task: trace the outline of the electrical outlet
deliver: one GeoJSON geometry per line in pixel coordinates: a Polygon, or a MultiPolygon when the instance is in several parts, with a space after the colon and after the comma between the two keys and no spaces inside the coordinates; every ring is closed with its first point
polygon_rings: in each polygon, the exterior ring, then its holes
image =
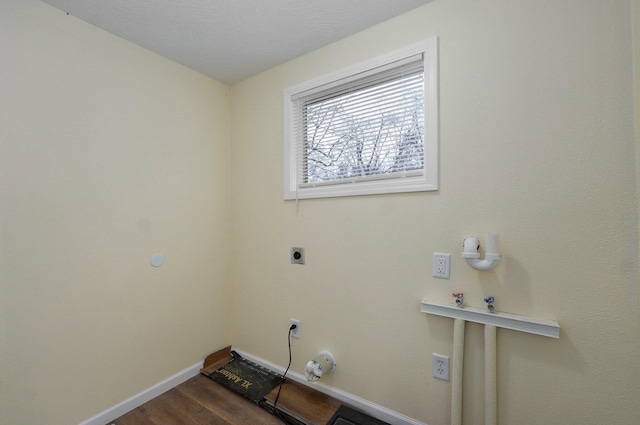
{"type": "Polygon", "coordinates": [[[290,253],[291,264],[297,264],[304,265],[305,263],[305,255],[304,248],[302,247],[292,247],[290,253]]]}
{"type": "Polygon", "coordinates": [[[290,319],[290,327],[294,325],[296,325],[296,328],[292,330],[291,331],[290,335],[295,338],[299,339],[300,337],[300,320],[296,319],[290,319]]]}
{"type": "Polygon", "coordinates": [[[446,253],[433,253],[433,269],[432,276],[440,278],[450,278],[450,254],[446,253]]]}
{"type": "Polygon", "coordinates": [[[450,374],[449,365],[449,357],[440,354],[432,353],[432,373],[433,377],[447,381],[449,381],[449,372],[450,374]]]}

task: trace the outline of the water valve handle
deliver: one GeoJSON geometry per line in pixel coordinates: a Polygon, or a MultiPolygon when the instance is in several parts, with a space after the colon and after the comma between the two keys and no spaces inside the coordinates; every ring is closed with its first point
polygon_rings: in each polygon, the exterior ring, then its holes
{"type": "Polygon", "coordinates": [[[460,292],[461,293],[452,293],[452,297],[455,297],[456,299],[455,301],[458,308],[459,306],[459,308],[463,307],[463,298],[464,294],[460,292]]]}
{"type": "Polygon", "coordinates": [[[484,302],[488,303],[487,304],[487,307],[490,313],[494,313],[495,309],[494,308],[494,304],[495,298],[492,296],[484,298],[484,302]]]}

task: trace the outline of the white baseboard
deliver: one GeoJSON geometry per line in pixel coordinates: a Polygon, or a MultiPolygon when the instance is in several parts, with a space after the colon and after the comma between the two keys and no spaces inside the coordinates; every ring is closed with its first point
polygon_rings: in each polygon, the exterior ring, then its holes
{"type": "MultiPolygon", "coordinates": [[[[123,415],[191,378],[198,374],[203,365],[202,361],[174,375],[130,398],[104,411],[81,423],[78,425],[105,425],[123,415]]],[[[424,423],[336,388],[331,387],[320,382],[311,383],[301,374],[290,370],[286,376],[295,381],[313,388],[361,411],[369,415],[393,425],[426,425],[424,423]]],[[[234,347],[234,350],[244,357],[254,362],[283,375],[285,368],[234,347]]]]}
{"type": "Polygon", "coordinates": [[[120,403],[94,416],[78,425],[104,425],[138,407],[150,400],[158,396],[180,384],[197,375],[202,367],[203,362],[201,361],[192,366],[183,370],[159,383],[120,403]]]}
{"type": "MultiPolygon", "coordinates": [[[[359,397],[336,388],[331,387],[320,382],[310,383],[303,374],[291,371],[287,371],[287,377],[293,380],[330,396],[365,413],[378,419],[386,422],[392,425],[426,425],[424,423],[359,397]]],[[[286,369],[282,367],[234,347],[235,351],[242,356],[254,362],[278,373],[283,374],[286,369]]]]}

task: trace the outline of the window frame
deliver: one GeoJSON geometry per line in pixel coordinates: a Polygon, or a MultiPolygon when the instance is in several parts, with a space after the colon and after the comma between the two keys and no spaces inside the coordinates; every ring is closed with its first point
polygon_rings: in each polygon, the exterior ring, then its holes
{"type": "Polygon", "coordinates": [[[438,41],[436,36],[395,51],[325,75],[288,88],[284,90],[284,199],[288,200],[395,193],[438,190],[438,146],[439,142],[438,113],[439,102],[438,95],[438,41]],[[316,184],[302,183],[301,164],[296,154],[300,141],[294,140],[295,132],[293,115],[295,106],[294,98],[301,93],[324,86],[339,85],[340,81],[413,56],[423,54],[424,67],[424,171],[420,173],[407,172],[400,177],[396,175],[387,177],[383,175],[370,179],[346,179],[338,181],[322,182],[316,184]]]}

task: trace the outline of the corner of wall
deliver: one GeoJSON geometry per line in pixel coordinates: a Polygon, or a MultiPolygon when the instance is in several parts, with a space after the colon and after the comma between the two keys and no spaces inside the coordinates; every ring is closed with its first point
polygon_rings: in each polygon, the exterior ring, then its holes
{"type": "MultiPolygon", "coordinates": [[[[636,161],[636,203],[638,216],[637,227],[637,252],[638,262],[640,265],[640,0],[633,0],[632,5],[632,20],[633,42],[633,68],[634,84],[634,120],[636,161]]],[[[640,297],[640,290],[639,294],[636,296],[640,297]]]]}

